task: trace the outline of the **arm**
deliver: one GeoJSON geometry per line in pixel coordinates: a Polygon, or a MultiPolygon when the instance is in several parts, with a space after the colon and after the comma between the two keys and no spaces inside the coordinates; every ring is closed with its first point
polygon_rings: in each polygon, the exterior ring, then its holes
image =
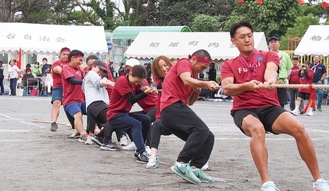
{"type": "Polygon", "coordinates": [[[108,86],[112,86],[112,87],[116,84],[110,80],[106,79],[108,78],[104,78],[100,80],[101,85],[107,87],[108,86]]]}
{"type": "Polygon", "coordinates": [[[54,72],[58,74],[61,74],[62,70],[63,69],[59,66],[55,66],[52,70],[54,72]]]}
{"type": "Polygon", "coordinates": [[[193,88],[207,88],[213,91],[219,88],[218,84],[216,82],[212,81],[202,81],[195,79],[191,77],[191,73],[187,72],[184,72],[180,74],[180,78],[183,82],[185,86],[189,86],[193,88]]]}
{"type": "Polygon", "coordinates": [[[132,94],[132,92],[130,92],[125,95],[129,102],[133,104],[143,99],[147,96],[147,94],[143,92],[139,94],[135,95],[132,94]]]}
{"type": "Polygon", "coordinates": [[[194,88],[192,93],[191,94],[188,99],[188,104],[189,106],[193,105],[198,98],[201,92],[201,88],[194,88]]]}
{"type": "Polygon", "coordinates": [[[83,80],[76,79],[75,77],[70,77],[66,79],[68,80],[67,81],[72,84],[77,85],[82,85],[83,80]]]}

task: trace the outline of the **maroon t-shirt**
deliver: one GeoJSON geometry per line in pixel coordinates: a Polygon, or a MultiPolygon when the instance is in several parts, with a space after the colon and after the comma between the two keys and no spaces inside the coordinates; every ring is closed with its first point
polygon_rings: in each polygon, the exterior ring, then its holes
{"type": "Polygon", "coordinates": [[[187,72],[191,73],[191,77],[195,79],[197,77],[193,75],[192,66],[189,60],[185,58],[184,59],[180,59],[177,63],[173,65],[166,76],[162,85],[162,93],[160,107],[160,112],[164,109],[170,105],[179,101],[181,101],[186,104],[188,103],[188,98],[193,91],[193,88],[189,86],[184,85],[184,84],[180,77],[180,74],[187,72]]]}
{"type": "MultiPolygon", "coordinates": [[[[313,84],[314,71],[310,69],[309,71],[308,69],[308,73],[307,78],[303,75],[304,76],[300,77],[300,84],[313,84]]],[[[298,92],[299,91],[300,92],[307,93],[311,93],[311,89],[309,88],[299,88],[298,92]]]]}
{"type": "Polygon", "coordinates": [[[79,80],[83,80],[83,71],[79,68],[80,67],[76,68],[68,64],[67,64],[63,66],[62,74],[63,92],[63,105],[64,107],[70,103],[75,102],[85,102],[85,98],[81,85],[73,84],[69,83],[67,79],[71,77],[73,77],[79,80]]]}
{"type": "MultiPolygon", "coordinates": [[[[55,73],[57,72],[52,71],[52,72],[53,84],[53,88],[62,87],[62,79],[61,74],[55,73]]],[[[53,63],[51,68],[52,68],[53,71],[53,69],[54,67],[59,66],[60,66],[62,69],[64,65],[68,64],[68,62],[63,62],[60,60],[57,61],[53,63]]]]}
{"type": "MultiPolygon", "coordinates": [[[[143,99],[137,102],[140,107],[142,108],[144,113],[146,113],[152,109],[157,107],[158,96],[154,93],[150,93],[143,99]]],[[[135,86],[135,90],[134,94],[141,91],[142,86],[150,86],[147,80],[146,79],[142,79],[144,80],[139,84],[135,86]]]]}
{"type": "MultiPolygon", "coordinates": [[[[221,75],[222,79],[229,77],[234,77],[234,84],[241,84],[247,82],[247,77],[250,77],[250,80],[257,80],[264,83],[264,75],[267,63],[272,62],[279,66],[280,60],[276,52],[272,52],[262,51],[258,51],[257,54],[259,54],[257,62],[254,66],[254,72],[250,75],[248,68],[241,62],[240,57],[224,62],[221,67],[221,75]]],[[[277,94],[277,90],[268,91],[264,89],[260,89],[259,91],[246,91],[234,96],[233,105],[232,110],[236,110],[254,108],[259,108],[276,105],[280,107],[277,94]]],[[[249,57],[245,58],[247,63],[251,63],[255,53],[258,50],[255,50],[253,54],[249,57]]]]}
{"type": "Polygon", "coordinates": [[[299,66],[295,65],[297,66],[292,67],[291,70],[289,80],[289,84],[299,84],[300,82],[300,77],[298,75],[299,70],[299,66]]]}
{"type": "Polygon", "coordinates": [[[129,82],[127,78],[127,76],[120,76],[117,80],[111,94],[109,108],[108,106],[107,116],[107,120],[108,120],[115,116],[116,114],[121,113],[129,113],[132,107],[132,103],[129,102],[125,95],[128,93],[133,91],[133,87],[129,82]]]}

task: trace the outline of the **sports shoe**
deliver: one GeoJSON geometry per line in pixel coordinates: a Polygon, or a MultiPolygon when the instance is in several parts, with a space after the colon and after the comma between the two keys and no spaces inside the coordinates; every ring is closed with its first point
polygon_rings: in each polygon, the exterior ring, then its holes
{"type": "Polygon", "coordinates": [[[135,142],[132,142],[126,146],[122,147],[123,150],[133,151],[137,149],[134,143],[135,142]]]}
{"type": "Polygon", "coordinates": [[[50,131],[54,132],[58,130],[58,126],[56,122],[52,122],[54,123],[51,123],[50,131]]]}
{"type": "Polygon", "coordinates": [[[124,134],[120,139],[120,146],[127,146],[128,144],[128,140],[126,136],[124,134]]]}
{"type": "Polygon", "coordinates": [[[196,168],[194,169],[192,169],[192,171],[195,175],[198,179],[199,178],[202,183],[213,183],[214,181],[214,179],[209,176],[205,174],[203,170],[196,168]]]}
{"type": "Polygon", "coordinates": [[[148,159],[148,163],[146,165],[147,170],[148,169],[153,168],[157,168],[159,164],[158,159],[154,156],[150,156],[148,159]]]}
{"type": "Polygon", "coordinates": [[[261,191],[280,191],[276,186],[273,181],[269,181],[264,183],[263,184],[261,188],[261,191]]]}
{"type": "Polygon", "coordinates": [[[188,163],[182,164],[176,161],[174,165],[174,166],[171,167],[174,172],[181,177],[186,180],[194,184],[200,184],[201,182],[201,180],[193,173],[191,168],[188,163]]]}
{"type": "Polygon", "coordinates": [[[113,142],[106,144],[102,144],[100,148],[101,150],[108,151],[119,151],[120,149],[119,145],[118,147],[116,143],[111,143],[113,142]]]}
{"type": "Polygon", "coordinates": [[[329,191],[329,186],[327,181],[323,179],[319,179],[315,182],[313,182],[313,191],[329,191]]]}
{"type": "Polygon", "coordinates": [[[142,153],[137,155],[136,162],[143,163],[147,163],[148,161],[148,157],[149,157],[145,151],[142,153]]]}
{"type": "Polygon", "coordinates": [[[80,133],[75,129],[73,129],[73,132],[70,136],[70,138],[79,138],[80,137],[80,133]]]}
{"type": "Polygon", "coordinates": [[[96,135],[92,136],[90,136],[91,140],[95,143],[100,146],[103,144],[103,139],[99,137],[96,135]]]}
{"type": "Polygon", "coordinates": [[[81,135],[78,141],[81,142],[86,142],[89,136],[86,132],[85,134],[81,135]]]}
{"type": "Polygon", "coordinates": [[[299,110],[297,109],[293,109],[295,110],[291,111],[292,114],[296,116],[300,115],[299,114],[299,110]]]}
{"type": "Polygon", "coordinates": [[[322,109],[318,107],[317,110],[321,112],[322,112],[322,109]]]}
{"type": "Polygon", "coordinates": [[[93,136],[89,135],[91,136],[88,136],[86,141],[85,142],[86,145],[90,145],[94,144],[94,143],[91,138],[93,136]]]}
{"type": "Polygon", "coordinates": [[[145,150],[150,157],[151,154],[151,150],[149,146],[145,146],[145,150]]]}
{"type": "Polygon", "coordinates": [[[307,113],[307,116],[313,116],[314,114],[312,110],[313,109],[309,109],[307,113]]]}
{"type": "Polygon", "coordinates": [[[208,170],[209,170],[209,166],[208,161],[206,163],[201,169],[205,171],[208,170]]]}

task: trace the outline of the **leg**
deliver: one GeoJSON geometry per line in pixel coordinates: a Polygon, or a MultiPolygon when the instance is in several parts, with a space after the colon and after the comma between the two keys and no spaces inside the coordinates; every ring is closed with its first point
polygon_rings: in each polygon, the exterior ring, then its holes
{"type": "Polygon", "coordinates": [[[290,103],[290,109],[292,112],[295,108],[296,94],[296,89],[289,89],[290,103]]]}
{"type": "Polygon", "coordinates": [[[265,130],[263,125],[258,118],[255,117],[251,115],[248,115],[243,119],[242,124],[242,129],[246,135],[251,137],[250,144],[250,148],[253,160],[260,175],[262,183],[264,183],[270,181],[270,178],[268,170],[268,152],[265,141],[265,130]]]}
{"type": "Polygon", "coordinates": [[[317,109],[320,111],[321,111],[322,102],[323,98],[323,89],[318,89],[317,95],[318,95],[317,109]]]}
{"type": "Polygon", "coordinates": [[[62,103],[61,100],[54,100],[52,104],[51,115],[51,120],[52,122],[56,122],[60,112],[60,107],[62,103]]]}
{"type": "Polygon", "coordinates": [[[296,141],[299,153],[302,159],[303,159],[312,175],[314,181],[318,180],[320,178],[320,174],[317,159],[315,153],[314,147],[312,141],[305,130],[304,125],[295,118],[290,115],[289,113],[285,112],[284,112],[277,118],[272,127],[273,131],[276,133],[284,133],[290,135],[294,137],[296,141]]]}
{"type": "MultiPolygon", "coordinates": [[[[149,145],[150,140],[149,139],[149,133],[150,129],[151,121],[150,117],[144,114],[134,113],[130,113],[129,115],[133,118],[141,122],[142,126],[142,129],[143,139],[146,143],[146,145],[149,145]]],[[[133,139],[134,139],[133,133],[133,129],[131,133],[132,133],[133,139]]]]}

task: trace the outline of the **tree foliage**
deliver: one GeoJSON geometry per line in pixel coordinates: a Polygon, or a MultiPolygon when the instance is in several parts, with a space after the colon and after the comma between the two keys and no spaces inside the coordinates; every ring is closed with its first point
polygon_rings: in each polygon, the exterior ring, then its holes
{"type": "Polygon", "coordinates": [[[219,28],[219,22],[217,17],[213,16],[211,16],[203,14],[198,14],[200,15],[196,15],[193,22],[192,30],[195,32],[217,32],[219,28]]]}
{"type": "Polygon", "coordinates": [[[277,36],[283,36],[288,28],[293,26],[295,22],[296,17],[304,13],[302,11],[296,0],[278,0],[272,1],[268,0],[264,1],[262,5],[258,4],[257,1],[251,0],[246,0],[245,3],[237,5],[230,16],[225,28],[227,31],[232,24],[238,22],[241,20],[248,20],[253,26],[255,31],[262,31],[268,36],[276,35],[277,36]]]}

